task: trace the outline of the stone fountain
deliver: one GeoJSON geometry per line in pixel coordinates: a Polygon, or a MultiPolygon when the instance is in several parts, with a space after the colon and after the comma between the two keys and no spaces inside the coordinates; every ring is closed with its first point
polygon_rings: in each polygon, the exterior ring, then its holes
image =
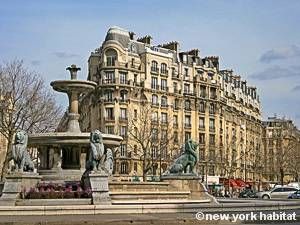
{"type": "MultiPolygon", "coordinates": [[[[94,90],[97,84],[91,81],[77,80],[77,72],[81,69],[75,66],[77,65],[72,65],[66,69],[70,72],[71,80],[59,80],[51,82],[51,85],[55,91],[66,93],[69,99],[69,107],[67,128],[65,132],[57,132],[33,134],[29,136],[29,141],[28,145],[32,147],[36,147],[38,151],[40,161],[39,162],[38,172],[43,178],[43,180],[80,180],[81,176],[85,170],[86,167],[87,155],[89,148],[90,133],[85,133],[81,132],[78,120],[80,115],[78,111],[79,99],[80,95],[87,93],[94,90]]],[[[105,148],[110,148],[112,149],[120,145],[122,137],[110,134],[102,134],[105,148]]]]}

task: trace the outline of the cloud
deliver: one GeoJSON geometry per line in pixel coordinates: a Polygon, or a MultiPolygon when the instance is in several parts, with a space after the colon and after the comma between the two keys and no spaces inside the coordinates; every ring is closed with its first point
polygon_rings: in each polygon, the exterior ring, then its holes
{"type": "Polygon", "coordinates": [[[287,68],[283,68],[279,66],[273,66],[268,68],[263,71],[255,73],[249,76],[250,78],[258,80],[271,80],[283,78],[293,77],[300,76],[300,66],[294,66],[287,68]]]}
{"type": "Polygon", "coordinates": [[[54,52],[54,55],[59,58],[72,58],[77,57],[80,55],[71,53],[63,52],[54,52]]]}
{"type": "Polygon", "coordinates": [[[295,87],[291,90],[294,92],[296,92],[300,91],[300,85],[298,85],[294,86],[295,87]]]}
{"type": "Polygon", "coordinates": [[[292,45],[284,48],[278,48],[270,50],[262,54],[259,60],[263,63],[269,63],[276,60],[286,59],[291,58],[300,57],[300,47],[296,45],[292,45]]]}
{"type": "Polygon", "coordinates": [[[39,60],[32,60],[30,63],[32,64],[30,65],[37,66],[41,64],[41,61],[39,60]]]}

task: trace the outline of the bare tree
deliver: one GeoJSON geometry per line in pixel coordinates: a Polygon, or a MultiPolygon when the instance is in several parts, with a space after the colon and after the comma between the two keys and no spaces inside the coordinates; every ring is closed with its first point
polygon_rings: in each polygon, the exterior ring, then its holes
{"type": "Polygon", "coordinates": [[[1,101],[0,116],[0,132],[7,140],[7,146],[4,163],[1,174],[1,181],[3,178],[7,170],[10,156],[10,148],[13,141],[13,137],[16,131],[20,130],[24,130],[29,133],[50,131],[55,129],[61,116],[61,108],[56,103],[54,98],[49,89],[47,89],[41,76],[34,72],[29,71],[24,66],[22,61],[14,61],[0,66],[0,97],[1,101]]]}
{"type": "Polygon", "coordinates": [[[155,107],[151,107],[150,103],[142,103],[141,107],[139,108],[138,112],[133,112],[129,114],[128,131],[128,135],[130,140],[129,144],[133,150],[132,146],[137,145],[137,154],[142,162],[143,174],[143,180],[146,181],[146,176],[149,171],[153,170],[153,168],[157,162],[160,157],[160,162],[164,158],[170,146],[168,146],[173,138],[173,133],[169,131],[171,131],[171,119],[162,120],[156,113],[155,107]]]}

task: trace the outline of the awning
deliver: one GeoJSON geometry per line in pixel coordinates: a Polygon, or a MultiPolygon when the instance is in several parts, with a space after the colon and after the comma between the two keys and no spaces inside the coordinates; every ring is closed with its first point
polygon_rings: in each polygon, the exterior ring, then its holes
{"type": "Polygon", "coordinates": [[[235,181],[239,187],[245,187],[250,186],[241,179],[236,179],[235,181]]]}

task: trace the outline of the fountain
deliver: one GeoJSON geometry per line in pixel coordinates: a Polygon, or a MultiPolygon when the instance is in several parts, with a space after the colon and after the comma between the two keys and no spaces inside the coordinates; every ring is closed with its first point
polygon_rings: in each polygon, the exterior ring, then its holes
{"type": "MultiPolygon", "coordinates": [[[[77,80],[77,73],[80,69],[76,65],[72,65],[66,69],[70,72],[71,80],[60,80],[54,81],[50,84],[55,91],[67,93],[69,100],[69,106],[67,130],[63,132],[42,133],[29,135],[29,139],[28,146],[37,148],[40,161],[39,163],[38,172],[43,178],[43,180],[80,180],[81,176],[85,170],[89,145],[90,133],[85,133],[81,132],[78,120],[79,116],[78,107],[80,95],[94,90],[97,84],[91,81],[77,80]]],[[[114,148],[120,145],[122,137],[110,134],[103,134],[103,142],[106,148],[114,148]]]]}

